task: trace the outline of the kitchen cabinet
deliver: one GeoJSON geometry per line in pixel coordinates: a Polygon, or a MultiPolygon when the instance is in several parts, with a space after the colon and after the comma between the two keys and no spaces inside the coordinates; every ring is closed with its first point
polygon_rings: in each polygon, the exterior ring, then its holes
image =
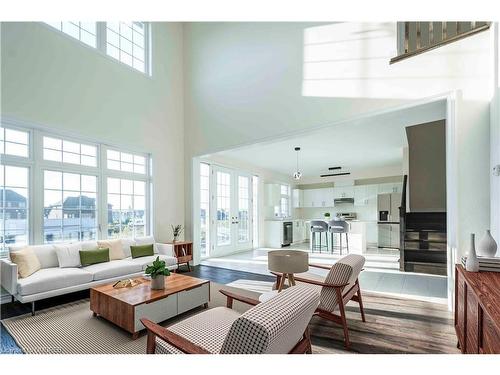
{"type": "Polygon", "coordinates": [[[352,198],[354,195],[354,186],[340,186],[338,187],[334,187],[333,190],[333,197],[334,199],[343,198],[352,198]]]}
{"type": "Polygon", "coordinates": [[[295,243],[299,243],[304,241],[305,239],[304,226],[304,221],[302,220],[293,220],[293,242],[295,243]]]}
{"type": "Polygon", "coordinates": [[[304,190],[298,189],[293,189],[292,193],[293,205],[294,208],[299,208],[304,207],[304,190]]]}
{"type": "Polygon", "coordinates": [[[303,207],[333,207],[333,188],[323,188],[321,189],[307,189],[303,191],[303,207]]]}
{"type": "Polygon", "coordinates": [[[402,183],[384,183],[378,185],[378,192],[379,194],[388,193],[401,193],[402,187],[402,183]]]}
{"type": "Polygon", "coordinates": [[[378,247],[383,247],[399,249],[400,245],[400,241],[399,224],[378,224],[378,247]]]}

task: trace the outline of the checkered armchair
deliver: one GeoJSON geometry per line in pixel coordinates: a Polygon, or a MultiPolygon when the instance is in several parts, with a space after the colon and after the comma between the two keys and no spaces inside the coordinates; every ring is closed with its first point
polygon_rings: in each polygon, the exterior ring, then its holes
{"type": "MultiPolygon", "coordinates": [[[[360,309],[362,321],[365,322],[365,317],[358,277],[362,270],[365,263],[365,259],[362,255],[350,254],[336,261],[333,266],[315,265],[311,264],[310,267],[318,268],[328,270],[326,277],[309,274],[295,276],[295,281],[303,284],[307,284],[320,293],[320,302],[315,314],[321,317],[343,325],[345,347],[349,348],[350,344],[345,309],[345,305],[351,300],[358,302],[360,309]]],[[[278,273],[277,278],[281,277],[278,273]]]]}
{"type": "Polygon", "coordinates": [[[222,290],[220,292],[227,297],[227,307],[219,307],[208,310],[166,328],[160,326],[146,319],[140,319],[148,331],[147,353],[164,354],[273,354],[300,353],[311,353],[311,345],[309,336],[308,325],[319,303],[320,297],[318,291],[303,285],[290,288],[274,297],[263,303],[222,290]],[[231,309],[234,299],[254,306],[242,315],[231,309]]]}

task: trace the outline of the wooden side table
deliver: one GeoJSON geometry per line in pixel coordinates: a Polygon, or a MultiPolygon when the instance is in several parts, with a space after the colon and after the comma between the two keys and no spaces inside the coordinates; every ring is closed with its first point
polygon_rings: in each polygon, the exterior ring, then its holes
{"type": "Polygon", "coordinates": [[[189,241],[171,241],[165,243],[172,245],[173,249],[173,253],[177,259],[177,264],[179,268],[181,264],[186,264],[189,272],[191,271],[190,267],[189,262],[193,260],[193,242],[189,241]]]}

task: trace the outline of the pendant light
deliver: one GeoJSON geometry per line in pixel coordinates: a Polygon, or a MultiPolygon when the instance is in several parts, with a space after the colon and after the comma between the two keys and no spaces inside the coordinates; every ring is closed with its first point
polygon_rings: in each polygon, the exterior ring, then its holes
{"type": "Polygon", "coordinates": [[[302,175],[302,174],[299,170],[299,160],[298,162],[299,156],[299,151],[302,149],[299,147],[295,147],[296,155],[296,171],[293,175],[294,179],[299,181],[302,175]]]}

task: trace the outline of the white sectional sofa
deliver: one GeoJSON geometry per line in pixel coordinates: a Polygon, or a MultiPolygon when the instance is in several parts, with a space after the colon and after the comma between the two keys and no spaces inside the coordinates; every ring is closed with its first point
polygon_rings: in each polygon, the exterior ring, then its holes
{"type": "MultiPolygon", "coordinates": [[[[125,255],[124,259],[110,261],[77,268],[73,267],[60,268],[54,245],[37,245],[31,246],[40,262],[41,269],[25,278],[19,278],[17,265],[8,259],[0,259],[1,283],[2,287],[11,294],[14,298],[23,303],[31,302],[33,315],[35,310],[35,301],[43,299],[90,288],[94,286],[126,278],[141,276],[148,265],[152,263],[158,255],[165,262],[170,271],[177,269],[177,261],[171,245],[156,243],[153,236],[122,240],[122,249],[125,255]],[[134,245],[154,244],[155,255],[132,259],[130,246],[134,245]]],[[[87,241],[79,243],[82,250],[96,249],[98,246],[97,241],[87,241]]],[[[10,251],[15,251],[20,248],[11,248],[10,251]]]]}

